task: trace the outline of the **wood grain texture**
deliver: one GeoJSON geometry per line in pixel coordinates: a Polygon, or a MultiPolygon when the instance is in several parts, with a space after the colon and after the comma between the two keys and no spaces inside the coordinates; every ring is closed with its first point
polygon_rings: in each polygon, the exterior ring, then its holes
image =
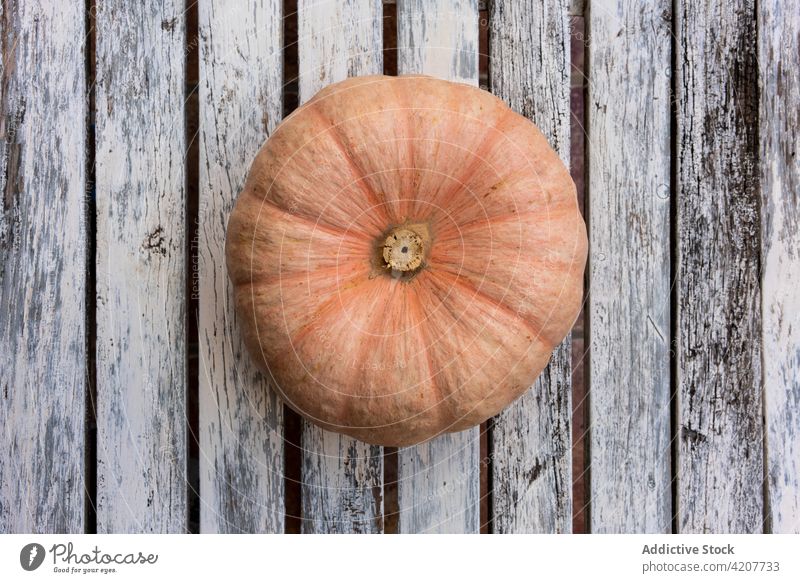
{"type": "MultiPolygon", "coordinates": [[[[586,0],[567,0],[569,13],[570,16],[582,16],[584,15],[586,0]]],[[[478,4],[479,10],[486,10],[488,4],[491,4],[491,0],[479,0],[478,4]]],[[[397,4],[398,0],[383,0],[383,5],[390,5],[397,4]]]]}
{"type": "Polygon", "coordinates": [[[800,6],[774,1],[759,2],[759,52],[761,88],[760,103],[760,138],[762,193],[762,259],[763,351],[769,510],[767,517],[773,533],[800,533],[800,296],[797,289],[800,282],[800,167],[798,135],[800,124],[800,75],[798,68],[800,49],[800,6]]]}
{"type": "Polygon", "coordinates": [[[670,172],[671,0],[647,4],[630,0],[607,0],[592,3],[588,21],[588,130],[590,244],[589,327],[591,336],[590,389],[590,472],[591,533],[667,533],[671,531],[670,338],[670,172]]]}
{"type": "MultiPolygon", "coordinates": [[[[301,467],[303,532],[357,532],[374,533],[383,531],[383,449],[320,428],[303,420],[302,439],[303,458],[301,467]]],[[[299,99],[303,103],[325,86],[352,76],[382,73],[382,6],[380,0],[298,0],[299,99]]]]}
{"type": "Polygon", "coordinates": [[[398,38],[398,74],[418,73],[464,83],[477,84],[478,72],[478,6],[476,0],[441,0],[433,3],[423,0],[397,0],[398,38]]]}
{"type": "MultiPolygon", "coordinates": [[[[477,533],[480,525],[479,454],[479,429],[441,436],[423,444],[398,450],[398,531],[402,533],[435,532],[452,533],[477,533]]],[[[419,73],[477,85],[478,75],[478,8],[476,0],[445,0],[434,3],[417,0],[399,0],[397,8],[398,28],[398,70],[400,74],[419,73]]]]}
{"type": "Polygon", "coordinates": [[[85,522],[84,435],[86,395],[86,340],[85,313],[87,244],[85,226],[86,151],[85,128],[85,13],[79,3],[55,3],[45,0],[21,0],[0,2],[0,107],[0,331],[0,533],[83,533],[85,522]]]}
{"type": "Polygon", "coordinates": [[[200,476],[201,532],[226,533],[284,532],[284,487],[283,406],[263,375],[257,371],[243,344],[226,269],[224,252],[226,225],[235,200],[244,183],[252,159],[279,122],[282,114],[282,1],[247,0],[236,5],[216,0],[199,4],[200,81],[200,182],[197,253],[197,271],[192,290],[198,295],[200,476]]]}
{"type": "Polygon", "coordinates": [[[677,206],[678,266],[677,295],[678,470],[677,515],[679,532],[762,532],[763,511],[763,475],[761,361],[761,303],[759,267],[760,202],[757,158],[758,138],[758,101],[755,0],[732,0],[708,5],[687,0],[676,3],[677,35],[677,206]]]}
{"type": "Polygon", "coordinates": [[[120,0],[97,3],[96,167],[97,187],[97,457],[97,515],[99,532],[184,532],[187,524],[186,447],[185,231],[184,46],[184,2],[178,0],[134,2],[120,0]]]}
{"type": "Polygon", "coordinates": [[[585,16],[587,0],[568,0],[568,10],[570,16],[585,16]]]}
{"type": "MultiPolygon", "coordinates": [[[[571,448],[571,339],[569,335],[554,351],[550,363],[529,391],[494,419],[491,442],[493,509],[494,531],[500,533],[548,533],[571,532],[572,519],[571,448]]],[[[536,123],[565,163],[569,164],[570,106],[570,50],[568,6],[563,0],[495,0],[490,3],[490,84],[492,92],[508,103],[510,107],[536,123]]]]}

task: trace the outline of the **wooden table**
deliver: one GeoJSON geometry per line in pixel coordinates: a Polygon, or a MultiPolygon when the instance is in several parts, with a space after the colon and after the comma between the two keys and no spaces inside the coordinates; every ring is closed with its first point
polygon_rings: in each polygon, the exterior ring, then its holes
{"type": "Polygon", "coordinates": [[[296,0],[236,0],[108,0],[96,3],[19,0],[0,4],[2,41],[0,159],[0,532],[383,532],[571,532],[573,513],[588,511],[590,532],[800,532],[800,163],[797,156],[800,119],[800,9],[795,3],[771,0],[651,1],[475,0],[296,0]],[[487,426],[389,452],[300,422],[279,401],[242,349],[222,253],[227,219],[253,155],[290,109],[332,81],[382,72],[422,73],[485,86],[538,124],[567,163],[574,124],[586,153],[585,212],[590,236],[584,354],[565,340],[532,390],[487,426]],[[572,471],[572,382],[574,366],[583,367],[589,401],[586,463],[572,471]],[[585,116],[573,118],[570,106],[571,46],[579,19],[585,64],[585,116]],[[573,481],[585,483],[588,500],[573,504],[573,481]]]}

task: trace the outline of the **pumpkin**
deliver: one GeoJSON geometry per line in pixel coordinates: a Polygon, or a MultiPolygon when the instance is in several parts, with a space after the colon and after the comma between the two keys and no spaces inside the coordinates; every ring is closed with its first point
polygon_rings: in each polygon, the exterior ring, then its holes
{"type": "Polygon", "coordinates": [[[501,411],[530,387],[548,362],[552,350],[570,330],[580,310],[587,241],[570,174],[536,126],[489,93],[472,86],[417,76],[352,78],[326,87],[282,122],[257,155],[229,220],[225,256],[245,345],[288,405],[311,422],[374,444],[404,446],[474,426],[501,411]]]}

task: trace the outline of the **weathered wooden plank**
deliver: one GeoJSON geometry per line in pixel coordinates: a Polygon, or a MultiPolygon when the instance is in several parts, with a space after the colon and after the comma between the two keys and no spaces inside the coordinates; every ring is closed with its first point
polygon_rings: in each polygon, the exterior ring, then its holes
{"type": "Polygon", "coordinates": [[[459,82],[477,84],[478,72],[478,8],[476,0],[444,0],[432,3],[421,0],[398,0],[397,14],[398,28],[398,73],[403,74],[415,73],[428,75],[459,82]]]}
{"type": "MultiPolygon", "coordinates": [[[[381,532],[383,528],[383,449],[320,428],[304,421],[302,432],[302,527],[304,532],[381,532]]],[[[382,6],[380,0],[347,0],[343,2],[326,0],[298,0],[299,99],[303,103],[325,86],[352,76],[382,73],[382,6]]]]}
{"type": "Polygon", "coordinates": [[[585,16],[587,0],[568,0],[568,12],[570,16],[585,16]]]}
{"type": "MultiPolygon", "coordinates": [[[[568,12],[570,16],[582,16],[584,15],[586,0],[568,0],[568,12]]],[[[491,0],[479,0],[478,5],[480,10],[487,10],[487,5],[491,3],[491,0]]],[[[383,0],[383,5],[392,5],[397,3],[397,0],[383,0]]]]}
{"type": "Polygon", "coordinates": [[[85,226],[86,151],[85,50],[85,14],[80,3],[57,3],[39,0],[23,0],[0,3],[0,107],[0,320],[0,533],[83,533],[85,521],[84,437],[86,394],[86,338],[85,315],[87,240],[85,226]]]}
{"type": "Polygon", "coordinates": [[[588,88],[588,177],[590,229],[589,331],[591,335],[590,394],[591,533],[671,532],[670,337],[670,138],[671,0],[647,4],[630,0],[609,0],[593,3],[588,18],[588,68],[592,75],[588,88]]]}
{"type": "Polygon", "coordinates": [[[757,161],[758,101],[755,0],[737,0],[708,4],[680,0],[676,5],[677,41],[677,217],[678,255],[677,291],[678,473],[677,514],[679,532],[761,532],[763,516],[763,475],[761,361],[761,303],[759,277],[759,197],[757,161]]]}
{"type": "MultiPolygon", "coordinates": [[[[398,450],[398,531],[404,533],[427,532],[469,533],[478,532],[480,519],[479,464],[479,430],[475,429],[441,436],[423,444],[398,450]]],[[[478,0],[445,0],[434,3],[417,0],[398,0],[398,70],[400,74],[419,73],[477,85],[478,77],[478,0]]]]}
{"type": "Polygon", "coordinates": [[[767,517],[773,533],[800,533],[800,297],[797,290],[800,274],[800,163],[797,129],[800,125],[800,73],[797,68],[800,51],[800,6],[774,0],[759,3],[760,119],[760,137],[762,196],[762,260],[763,352],[769,507],[767,517]]]}
{"type": "MultiPolygon", "coordinates": [[[[495,532],[504,533],[533,532],[538,533],[570,532],[572,521],[571,448],[571,339],[567,337],[555,350],[550,363],[531,389],[494,420],[492,433],[493,523],[495,532]]],[[[503,99],[514,109],[536,123],[565,162],[569,164],[570,106],[570,44],[567,5],[563,0],[494,0],[490,5],[490,85],[494,93],[503,99]]]]}
{"type": "Polygon", "coordinates": [[[283,405],[264,377],[255,368],[242,342],[225,265],[225,229],[233,204],[245,180],[252,158],[279,122],[282,114],[282,0],[243,0],[235,8],[220,0],[199,4],[200,68],[200,181],[197,254],[198,272],[192,288],[198,293],[200,478],[202,532],[282,532],[284,528],[284,490],[283,405]]]}
{"type": "Polygon", "coordinates": [[[97,211],[97,419],[98,427],[97,512],[98,532],[184,532],[187,524],[186,449],[185,229],[184,114],[184,2],[179,0],[134,2],[118,0],[98,3],[96,18],[97,33],[96,140],[97,211]]]}

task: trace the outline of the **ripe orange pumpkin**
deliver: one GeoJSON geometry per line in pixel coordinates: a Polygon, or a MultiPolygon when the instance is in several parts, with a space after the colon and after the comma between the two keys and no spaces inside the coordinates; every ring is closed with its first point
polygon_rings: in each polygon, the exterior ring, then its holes
{"type": "Polygon", "coordinates": [[[545,366],[554,347],[567,335],[579,311],[587,247],[586,234],[570,174],[536,126],[490,94],[471,86],[418,76],[394,77],[356,77],[327,87],[283,121],[258,154],[229,221],[226,246],[227,264],[246,345],[261,367],[274,379],[277,390],[292,408],[317,425],[376,444],[401,446],[420,442],[442,433],[462,430],[492,417],[528,389],[545,366]]]}

